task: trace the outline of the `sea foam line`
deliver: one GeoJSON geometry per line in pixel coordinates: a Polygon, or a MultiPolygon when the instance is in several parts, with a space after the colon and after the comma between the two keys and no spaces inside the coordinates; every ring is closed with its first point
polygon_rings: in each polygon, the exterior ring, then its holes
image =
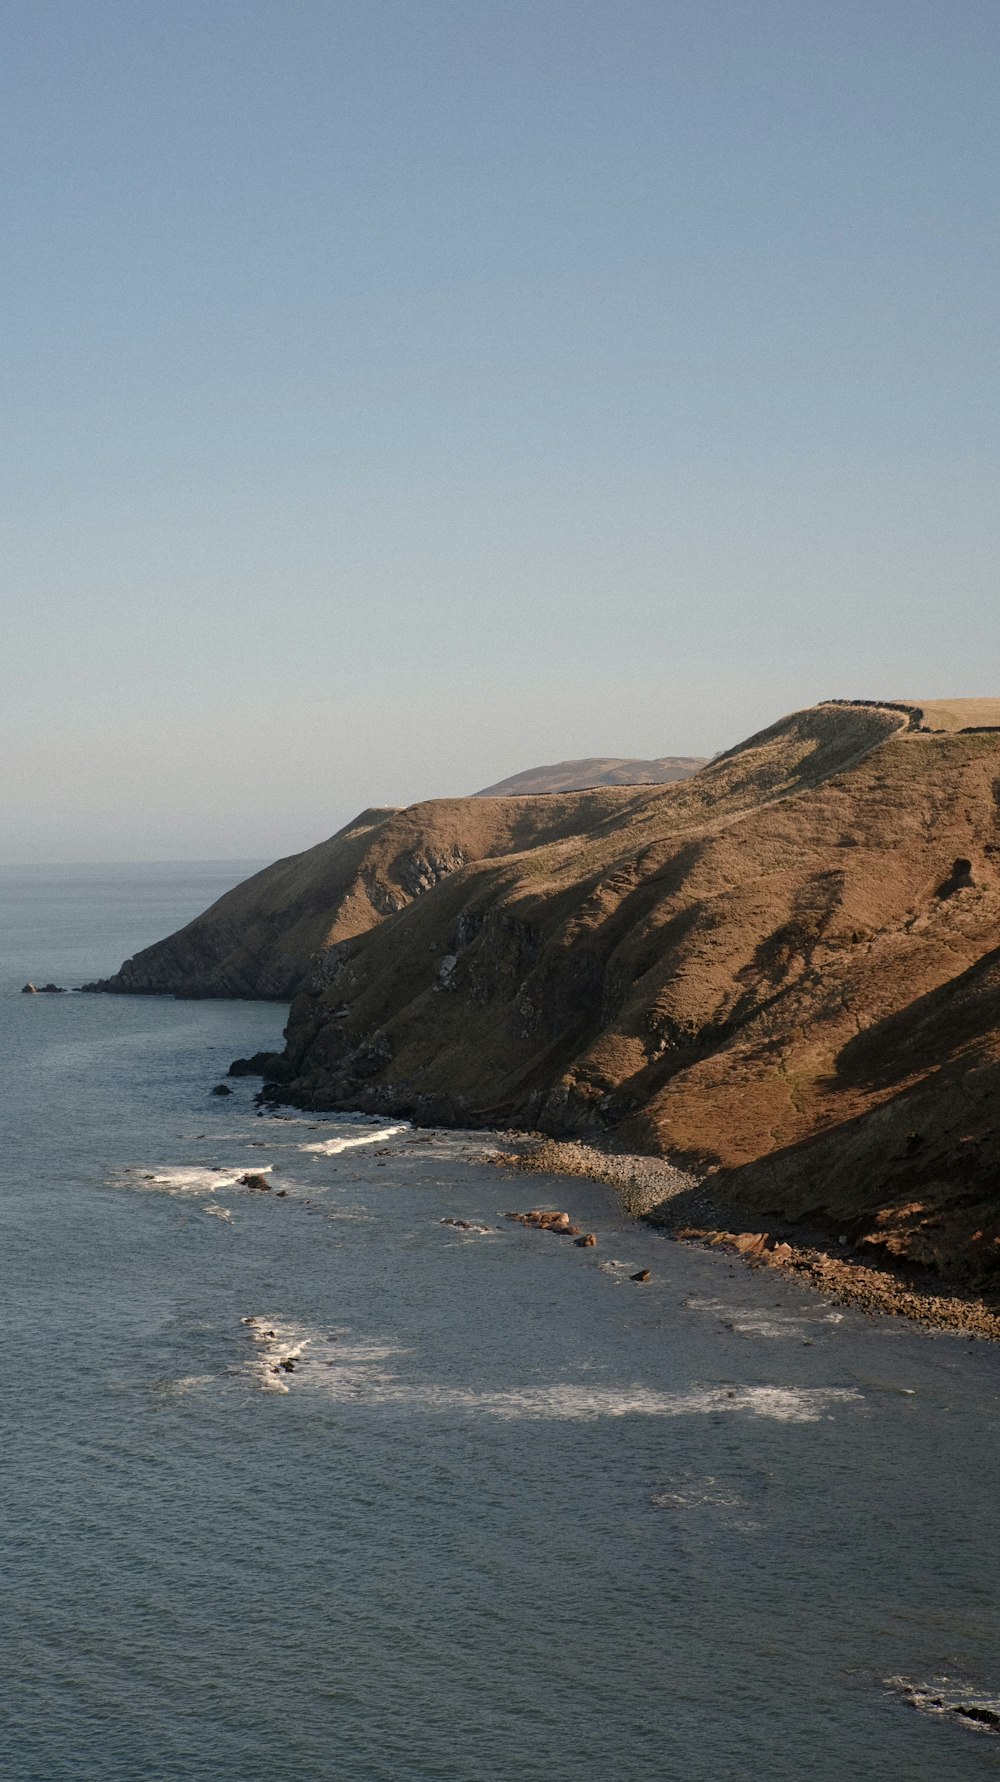
{"type": "Polygon", "coordinates": [[[254,1317],[243,1321],[259,1349],[248,1371],[263,1390],[286,1392],[294,1385],[316,1390],[335,1402],[440,1412],[459,1411],[507,1420],[573,1420],[640,1415],[662,1417],[727,1413],[741,1413],[785,1423],[812,1423],[829,1416],[834,1408],[863,1397],[855,1388],[789,1388],[776,1386],[700,1387],[670,1393],[638,1385],[615,1387],[563,1383],[487,1391],[423,1381],[404,1381],[384,1364],[404,1352],[390,1343],[345,1340],[350,1333],[331,1334],[279,1320],[254,1317]]]}
{"type": "Polygon", "coordinates": [[[233,1166],[162,1166],[152,1169],[134,1168],[123,1172],[130,1186],[136,1182],[148,1189],[178,1194],[202,1194],[237,1186],[247,1173],[266,1174],[274,1169],[272,1164],[260,1164],[255,1161],[250,1165],[244,1162],[233,1166]]]}
{"type": "Polygon", "coordinates": [[[382,1142],[410,1130],[408,1124],[400,1124],[365,1132],[361,1135],[334,1138],[327,1140],[302,1144],[297,1147],[300,1151],[319,1155],[332,1156],[356,1148],[382,1142]]]}

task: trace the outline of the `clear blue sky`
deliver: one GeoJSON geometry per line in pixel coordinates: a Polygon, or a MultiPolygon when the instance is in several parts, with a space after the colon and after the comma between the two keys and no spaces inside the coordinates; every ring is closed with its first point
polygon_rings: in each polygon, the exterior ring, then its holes
{"type": "Polygon", "coordinates": [[[830,694],[998,694],[998,65],[1000,10],[989,0],[283,0],[7,0],[0,23],[3,417],[0,858],[20,860],[266,856],[317,841],[363,805],[463,792],[532,763],[584,754],[712,753],[788,709],[830,694]]]}

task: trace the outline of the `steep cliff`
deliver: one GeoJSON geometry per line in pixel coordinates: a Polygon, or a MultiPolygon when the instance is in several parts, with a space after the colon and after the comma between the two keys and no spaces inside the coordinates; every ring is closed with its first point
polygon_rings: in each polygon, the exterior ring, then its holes
{"type": "Polygon", "coordinates": [[[430,801],[410,808],[369,809],[322,844],[271,865],[234,888],[177,933],[139,952],[112,976],[84,987],[92,991],[196,997],[244,997],[286,1001],[311,984],[333,949],[397,913],[464,865],[533,848],[577,834],[582,823],[614,816],[625,795],[613,789],[607,793],[571,794],[543,799],[457,799],[430,801]]]}
{"type": "Polygon", "coordinates": [[[368,816],[318,849],[257,876],[173,940],[130,963],[109,987],[280,994],[303,984],[290,1009],[286,1053],[266,1063],[269,1096],[316,1108],[358,1107],[471,1124],[517,1123],[557,1135],[590,1134],[697,1165],[760,1218],[776,1213],[812,1222],[967,1278],[988,1281],[1000,1267],[1000,1200],[996,1170],[1000,1076],[1000,733],[1000,703],[885,704],[825,704],[783,720],[681,783],[530,798],[453,800],[368,816]]]}
{"type": "Polygon", "coordinates": [[[821,707],[784,721],[682,784],[633,794],[612,816],[592,814],[576,836],[517,855],[469,863],[417,904],[360,935],[328,962],[326,986],[295,1001],[276,1094],[313,1106],[393,1107],[426,1119],[522,1123],[556,1134],[600,1133],[713,1170],[746,1207],[808,1220],[965,1277],[988,1281],[1000,1260],[996,1097],[1000,1082],[1000,736],[956,724],[931,730],[921,717],[887,708],[821,707]]]}

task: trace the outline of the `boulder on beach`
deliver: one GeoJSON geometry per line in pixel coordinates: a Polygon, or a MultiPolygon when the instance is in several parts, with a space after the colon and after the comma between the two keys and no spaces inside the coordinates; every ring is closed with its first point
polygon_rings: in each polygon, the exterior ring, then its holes
{"type": "Polygon", "coordinates": [[[568,1213],[564,1211],[533,1210],[525,1212],[510,1211],[505,1214],[506,1218],[532,1228],[550,1231],[556,1234],[578,1238],[581,1234],[581,1228],[572,1224],[568,1213]]]}

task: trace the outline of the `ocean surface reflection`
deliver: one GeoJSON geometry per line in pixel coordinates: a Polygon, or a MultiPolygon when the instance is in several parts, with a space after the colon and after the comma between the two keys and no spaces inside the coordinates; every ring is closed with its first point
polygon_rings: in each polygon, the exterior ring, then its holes
{"type": "MultiPolygon", "coordinates": [[[[8,1120],[0,1168],[8,1364],[0,1421],[5,1593],[3,1775],[7,1782],[314,1778],[621,1779],[980,1778],[1000,1770],[988,1713],[1000,1684],[995,1547],[1000,1351],[835,1308],[800,1287],[626,1224],[601,1186],[505,1176],[488,1162],[489,1137],[414,1132],[399,1122],[259,1116],[245,1080],[228,1100],[207,1094],[232,1055],[277,1043],[284,1011],[274,1006],[16,995],[31,968],[61,979],[54,916],[44,959],[26,953],[10,886],[11,930],[0,1030],[8,1120]],[[564,1204],[599,1240],[594,1251],[504,1220],[507,1208],[564,1204]]],[[[71,944],[82,975],[116,964],[122,951],[95,895],[89,929],[77,910],[71,944]]]]}

